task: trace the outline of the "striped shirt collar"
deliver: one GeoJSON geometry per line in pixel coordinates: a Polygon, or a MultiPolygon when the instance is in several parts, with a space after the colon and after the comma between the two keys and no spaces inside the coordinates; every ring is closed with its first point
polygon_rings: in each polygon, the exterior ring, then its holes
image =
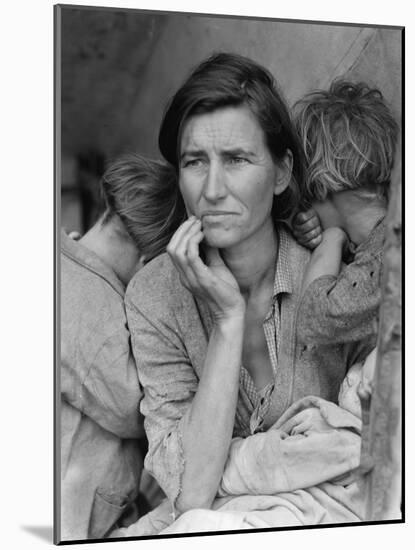
{"type": "Polygon", "coordinates": [[[280,293],[293,293],[293,284],[291,271],[289,263],[289,259],[290,237],[287,231],[281,226],[277,227],[278,237],[278,250],[276,262],[275,274],[273,292],[273,301],[275,301],[280,293]]]}

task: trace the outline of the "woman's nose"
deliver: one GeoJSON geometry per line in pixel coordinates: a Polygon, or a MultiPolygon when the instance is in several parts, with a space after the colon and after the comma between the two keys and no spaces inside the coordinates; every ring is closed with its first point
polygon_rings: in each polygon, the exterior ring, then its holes
{"type": "Polygon", "coordinates": [[[203,190],[203,194],[206,200],[211,202],[215,202],[225,197],[227,193],[227,189],[226,185],[225,176],[223,168],[220,164],[216,163],[211,163],[207,172],[204,184],[203,190]]]}

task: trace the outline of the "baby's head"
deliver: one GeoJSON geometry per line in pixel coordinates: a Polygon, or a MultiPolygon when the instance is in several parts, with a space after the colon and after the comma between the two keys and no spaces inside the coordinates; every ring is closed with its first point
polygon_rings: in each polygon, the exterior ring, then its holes
{"type": "Polygon", "coordinates": [[[362,388],[370,388],[374,377],[377,353],[377,348],[373,349],[364,362],[357,363],[350,368],[341,386],[338,399],[339,406],[347,410],[359,418],[361,418],[361,404],[358,392],[359,387],[362,388]]]}
{"type": "Polygon", "coordinates": [[[309,204],[315,201],[324,201],[332,194],[344,191],[354,190],[369,200],[377,198],[387,205],[391,173],[398,134],[398,126],[380,91],[363,83],[354,83],[343,80],[335,80],[327,91],[319,90],[306,95],[302,100],[298,101],[294,108],[297,126],[305,151],[307,170],[303,192],[304,200],[309,204]]]}

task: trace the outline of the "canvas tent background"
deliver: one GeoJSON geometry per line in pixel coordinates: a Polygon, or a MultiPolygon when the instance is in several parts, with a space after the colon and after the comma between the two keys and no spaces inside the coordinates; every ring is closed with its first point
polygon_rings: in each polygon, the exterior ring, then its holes
{"type": "MultiPolygon", "coordinates": [[[[402,102],[402,33],[400,29],[301,22],[225,18],[128,10],[61,7],[57,23],[61,26],[62,46],[56,61],[61,70],[61,94],[56,97],[61,107],[61,184],[61,225],[68,229],[83,232],[96,220],[98,199],[98,182],[107,161],[123,152],[134,151],[158,158],[157,134],[165,104],[192,67],[215,51],[223,50],[241,53],[266,66],[274,74],[290,106],[310,89],[327,87],[334,78],[344,76],[356,81],[363,80],[380,89],[400,122],[402,102]]],[[[381,315],[378,369],[370,423],[365,430],[364,460],[368,473],[366,480],[370,488],[367,511],[368,519],[388,519],[400,512],[401,498],[401,272],[401,172],[398,163],[390,208],[383,288],[385,302],[381,315]]]]}

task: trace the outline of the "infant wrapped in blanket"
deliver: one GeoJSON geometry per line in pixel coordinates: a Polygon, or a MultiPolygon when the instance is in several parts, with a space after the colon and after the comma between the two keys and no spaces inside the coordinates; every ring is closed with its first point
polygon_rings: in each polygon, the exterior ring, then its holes
{"type": "Polygon", "coordinates": [[[358,522],[364,520],[365,495],[356,470],[360,463],[361,429],[361,407],[358,393],[359,387],[367,391],[373,376],[376,358],[376,348],[364,362],[352,366],[342,384],[339,394],[339,405],[314,396],[305,397],[294,403],[267,432],[255,434],[246,438],[233,438],[228,458],[218,493],[211,510],[201,509],[190,510],[174,520],[168,500],[127,529],[120,529],[111,536],[141,536],[159,534],[248,529],[321,524],[358,522]]]}
{"type": "Polygon", "coordinates": [[[294,403],[269,431],[244,438],[235,438],[232,442],[220,488],[211,510],[192,510],[187,512],[161,533],[175,533],[262,528],[330,523],[358,522],[364,520],[365,495],[356,471],[360,461],[361,431],[361,407],[358,392],[359,387],[366,389],[373,377],[377,350],[373,350],[364,363],[352,366],[342,384],[339,395],[339,405],[314,396],[305,397],[294,403]]]}

